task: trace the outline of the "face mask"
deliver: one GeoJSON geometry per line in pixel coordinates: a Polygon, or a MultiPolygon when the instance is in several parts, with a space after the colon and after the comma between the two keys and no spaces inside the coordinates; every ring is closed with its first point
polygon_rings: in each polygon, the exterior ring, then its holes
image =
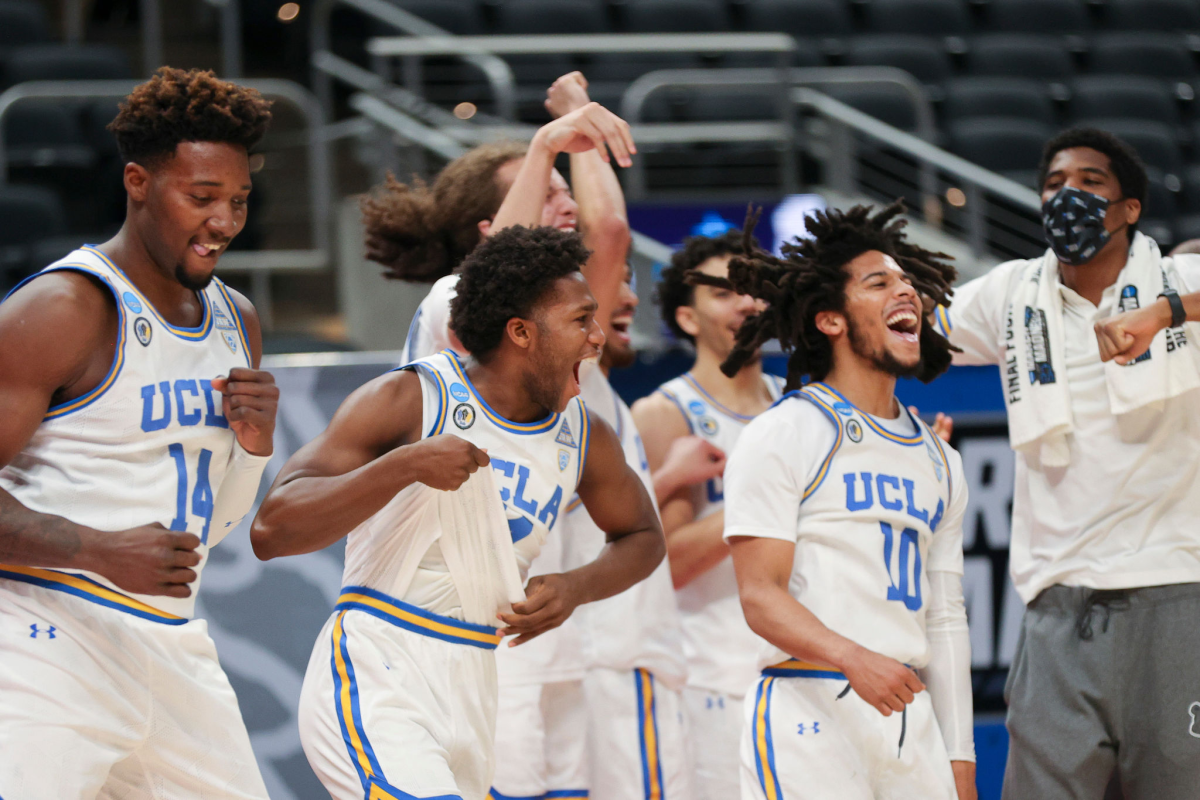
{"type": "Polygon", "coordinates": [[[1065,186],[1044,203],[1042,208],[1043,226],[1047,241],[1060,262],[1069,265],[1078,265],[1090,261],[1110,240],[1112,234],[1103,227],[1110,201],[1098,195],[1075,188],[1065,186]]]}

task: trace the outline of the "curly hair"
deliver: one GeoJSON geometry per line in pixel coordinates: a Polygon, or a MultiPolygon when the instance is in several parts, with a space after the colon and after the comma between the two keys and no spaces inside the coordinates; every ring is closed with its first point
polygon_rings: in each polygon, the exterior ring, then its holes
{"type": "Polygon", "coordinates": [[[479,221],[493,217],[499,209],[508,189],[497,181],[496,173],[506,164],[526,156],[527,145],[510,140],[479,146],[449,163],[430,186],[417,177],[411,185],[402,183],[389,174],[384,184],[362,198],[360,204],[367,234],[368,258],[384,266],[386,278],[420,282],[432,282],[452,272],[480,242],[479,221]]]}
{"type": "MultiPolygon", "coordinates": [[[[656,299],[660,306],[661,319],[676,338],[694,343],[694,337],[682,329],[676,320],[676,311],[679,307],[692,305],[694,298],[694,282],[689,275],[706,261],[717,256],[744,254],[743,236],[741,231],[731,230],[717,237],[695,236],[686,238],[681,249],[672,254],[669,266],[663,270],[656,292],[656,299]]],[[[758,241],[752,238],[753,246],[758,247],[758,241]]]]}
{"type": "MultiPolygon", "coordinates": [[[[1080,147],[1096,150],[1109,158],[1111,169],[1118,182],[1124,197],[1139,200],[1143,207],[1143,216],[1145,216],[1149,180],[1146,167],[1134,148],[1112,133],[1094,128],[1071,128],[1056,135],[1045,144],[1038,170],[1037,186],[1039,193],[1045,184],[1051,162],[1060,151],[1080,147]]],[[[1128,235],[1132,238],[1137,228],[1137,222],[1128,225],[1128,235]]],[[[1166,210],[1158,209],[1161,214],[1166,210]]]]}
{"type": "Polygon", "coordinates": [[[550,292],[558,279],[579,271],[591,255],[578,233],[545,226],[535,227],[511,226],[485,239],[463,262],[451,310],[449,325],[464,347],[477,358],[486,359],[501,343],[508,320],[515,318],[528,318],[539,302],[550,292]]]}
{"type": "Polygon", "coordinates": [[[173,155],[180,142],[223,142],[242,146],[249,150],[261,140],[271,120],[270,104],[258,91],[219,79],[210,71],[160,67],[152,78],[136,87],[120,105],[118,114],[107,127],[115,136],[122,160],[148,166],[173,155]]]}
{"type": "MultiPolygon", "coordinates": [[[[787,390],[799,388],[805,376],[814,381],[823,380],[833,368],[833,349],[828,337],[817,329],[816,318],[821,311],[844,311],[845,288],[849,275],[844,266],[868,251],[879,251],[895,259],[922,297],[947,306],[957,273],[946,254],[929,251],[907,241],[903,231],[906,221],[897,218],[903,211],[903,201],[896,201],[872,216],[873,207],[858,205],[844,212],[833,210],[818,212],[805,223],[811,237],[783,245],[783,259],[754,247],[750,239],[759,212],[748,213],[743,233],[747,255],[732,258],[728,280],[736,291],[754,296],[769,304],[765,311],[746,320],[738,331],[735,347],[720,368],[732,378],[768,340],[778,339],[785,350],[791,351],[787,372],[787,390]]],[[[950,363],[953,346],[929,325],[922,325],[920,334],[921,364],[916,377],[927,383],[944,372],[950,363]]],[[[709,282],[702,273],[695,276],[697,284],[709,282]]]]}

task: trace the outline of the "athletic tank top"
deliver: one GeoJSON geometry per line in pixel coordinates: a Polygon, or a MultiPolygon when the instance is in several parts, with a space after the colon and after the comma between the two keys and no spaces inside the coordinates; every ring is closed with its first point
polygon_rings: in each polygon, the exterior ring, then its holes
{"type": "MultiPolygon", "coordinates": [[[[207,560],[208,548],[227,532],[210,530],[215,499],[228,466],[236,439],[222,412],[222,396],[210,383],[234,367],[248,367],[251,361],[242,317],[223,283],[217,277],[198,295],[203,305],[203,318],[196,328],[180,328],[166,322],[116,264],[98,250],[87,245],[25,280],[16,288],[54,271],[75,271],[93,276],[111,292],[119,313],[115,358],[102,382],[85,395],[51,407],[25,448],[0,473],[0,485],[31,510],[63,516],[75,523],[103,531],[117,531],[157,522],[173,530],[192,532],[201,538],[201,563],[194,568],[199,574],[207,560]]],[[[170,616],[191,618],[200,581],[192,582],[192,595],[186,598],[133,595],[120,590],[106,578],[91,572],[58,570],[82,576],[170,616]]],[[[75,591],[91,591],[84,582],[74,581],[75,591]]]]}

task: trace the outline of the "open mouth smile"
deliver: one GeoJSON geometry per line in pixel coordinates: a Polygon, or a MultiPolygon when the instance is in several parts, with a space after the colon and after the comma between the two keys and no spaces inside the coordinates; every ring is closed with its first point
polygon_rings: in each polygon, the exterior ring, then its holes
{"type": "Polygon", "coordinates": [[[886,325],[891,333],[907,343],[915,343],[919,342],[920,319],[915,310],[910,307],[903,307],[892,312],[886,319],[886,325]]]}

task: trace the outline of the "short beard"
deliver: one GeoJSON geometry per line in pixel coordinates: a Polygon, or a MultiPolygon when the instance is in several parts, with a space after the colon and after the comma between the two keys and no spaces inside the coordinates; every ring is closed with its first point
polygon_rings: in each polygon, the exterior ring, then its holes
{"type": "Polygon", "coordinates": [[[619,347],[615,348],[606,345],[603,349],[600,361],[601,366],[607,369],[623,369],[629,367],[635,363],[637,358],[637,352],[631,347],[619,347]]]}
{"type": "Polygon", "coordinates": [[[189,276],[182,264],[177,264],[174,271],[174,275],[178,283],[190,290],[195,291],[204,291],[211,283],[215,273],[211,272],[206,276],[200,279],[195,279],[189,276]]]}
{"type": "Polygon", "coordinates": [[[851,348],[855,354],[871,362],[874,367],[890,376],[898,378],[915,377],[922,372],[922,359],[911,365],[902,364],[885,348],[879,353],[870,351],[864,336],[851,318],[847,314],[846,319],[851,348]]]}

